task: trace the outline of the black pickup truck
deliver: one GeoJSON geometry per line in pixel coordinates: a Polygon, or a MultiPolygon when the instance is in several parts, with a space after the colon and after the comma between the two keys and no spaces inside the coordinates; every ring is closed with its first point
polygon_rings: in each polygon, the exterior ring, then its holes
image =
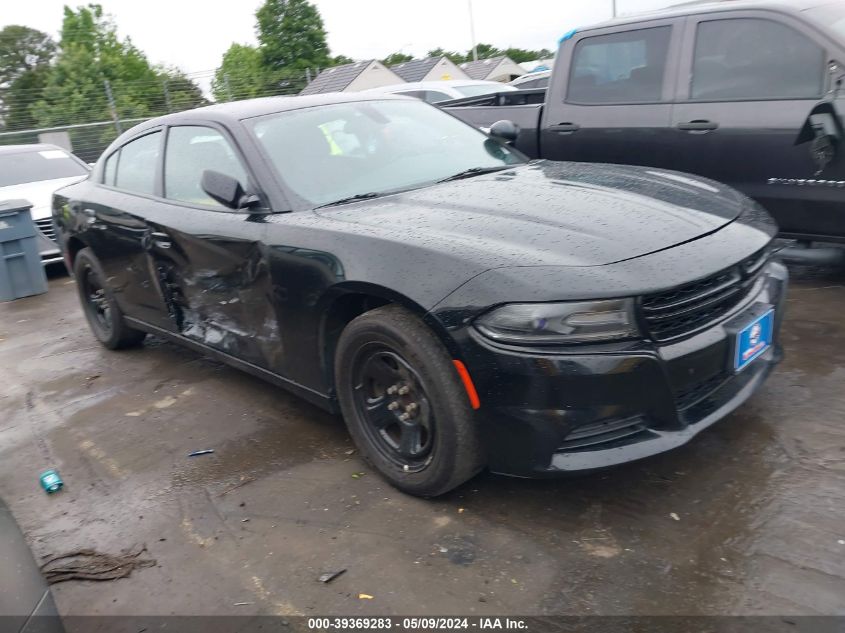
{"type": "Polygon", "coordinates": [[[733,0],[691,3],[566,33],[562,39],[548,89],[522,90],[438,104],[454,115],[511,142],[532,158],[630,164],[688,172],[729,184],[760,202],[779,222],[782,237],[811,241],[845,242],[845,172],[843,126],[836,110],[845,106],[842,81],[845,76],[845,3],[820,0],[786,0],[771,2],[733,0]]]}

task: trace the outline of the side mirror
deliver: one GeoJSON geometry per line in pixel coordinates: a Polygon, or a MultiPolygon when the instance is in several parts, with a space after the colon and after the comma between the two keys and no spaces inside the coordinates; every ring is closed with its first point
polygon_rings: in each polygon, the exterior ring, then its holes
{"type": "Polygon", "coordinates": [[[221,205],[234,210],[246,210],[256,208],[261,204],[258,196],[247,194],[238,180],[225,174],[211,170],[205,170],[202,175],[201,184],[202,190],[221,205]]]}
{"type": "Polygon", "coordinates": [[[510,143],[514,142],[517,140],[519,133],[519,128],[516,124],[509,120],[499,120],[490,127],[489,135],[497,139],[510,143]]]}

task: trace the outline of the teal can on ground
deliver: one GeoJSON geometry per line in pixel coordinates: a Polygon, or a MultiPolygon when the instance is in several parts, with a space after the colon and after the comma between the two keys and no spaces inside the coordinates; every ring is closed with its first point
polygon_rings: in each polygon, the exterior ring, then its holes
{"type": "Polygon", "coordinates": [[[47,281],[37,243],[37,229],[31,217],[31,204],[24,200],[0,201],[0,301],[9,301],[25,297],[46,293],[48,289],[47,281]]]}
{"type": "Polygon", "coordinates": [[[55,493],[62,489],[64,483],[59,474],[55,469],[49,469],[41,474],[40,481],[42,488],[49,494],[55,493]]]}

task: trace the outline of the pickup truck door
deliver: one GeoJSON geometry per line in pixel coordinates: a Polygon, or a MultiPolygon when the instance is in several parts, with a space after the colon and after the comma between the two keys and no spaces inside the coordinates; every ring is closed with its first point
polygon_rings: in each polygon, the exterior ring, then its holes
{"type": "Polygon", "coordinates": [[[258,190],[237,147],[224,128],[210,124],[173,126],[168,129],[163,168],[162,201],[146,215],[150,239],[149,254],[159,275],[160,290],[166,298],[176,331],[185,337],[260,367],[272,369],[280,366],[277,319],[275,314],[265,245],[266,225],[264,216],[227,209],[210,198],[200,186],[203,171],[211,170],[235,177],[246,190],[258,190]]]}
{"type": "Polygon", "coordinates": [[[810,237],[817,235],[845,237],[845,217],[842,213],[843,190],[837,184],[845,178],[845,163],[840,156],[820,172],[811,155],[810,144],[794,144],[806,119],[828,88],[828,64],[841,56],[834,43],[827,40],[819,31],[790,16],[772,11],[753,10],[712,13],[688,18],[685,27],[677,101],[673,111],[673,168],[705,176],[730,185],[758,200],[777,219],[783,234],[810,237]]]}
{"type": "Polygon", "coordinates": [[[668,147],[666,140],[670,136],[671,102],[677,75],[677,55],[683,23],[682,17],[584,31],[563,42],[547,96],[540,132],[540,155],[547,159],[649,165],[665,165],[668,161],[668,147]]]}

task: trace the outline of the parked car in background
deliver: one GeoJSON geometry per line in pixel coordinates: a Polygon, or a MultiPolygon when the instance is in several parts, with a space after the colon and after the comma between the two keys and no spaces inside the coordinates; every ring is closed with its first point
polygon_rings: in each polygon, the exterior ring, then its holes
{"type": "Polygon", "coordinates": [[[38,248],[44,265],[62,261],[62,255],[55,241],[55,233],[51,215],[52,194],[61,187],[86,178],[90,170],[89,166],[72,154],[57,146],[45,144],[0,146],[0,200],[15,199],[23,199],[29,201],[32,205],[31,213],[39,232],[38,237],[38,248]]]}
{"type": "Polygon", "coordinates": [[[845,242],[845,143],[841,115],[845,102],[841,84],[845,75],[845,3],[816,0],[750,1],[694,2],[592,26],[566,35],[560,45],[548,91],[507,93],[449,104],[449,112],[480,127],[490,128],[500,120],[512,121],[493,130],[515,139],[515,146],[531,157],[639,165],[677,169],[727,183],[760,202],[775,217],[785,238],[845,242]]]}
{"type": "Polygon", "coordinates": [[[112,350],[138,343],[150,332],[265,378],[343,416],[362,456],[392,484],[410,493],[429,496],[447,492],[486,466],[498,472],[531,477],[593,469],[644,457],[679,446],[739,406],[760,386],[781,355],[778,339],[786,279],[785,267],[769,258],[776,226],[760,205],[722,184],[664,170],[528,160],[520,153],[426,103],[391,95],[337,94],[237,101],[150,120],[121,135],[102,155],[89,179],[56,192],[53,207],[60,243],[77,282],[82,307],[96,339],[112,350]]]}
{"type": "Polygon", "coordinates": [[[365,93],[393,94],[418,98],[429,103],[436,103],[444,101],[469,97],[474,97],[506,91],[517,90],[507,84],[491,81],[469,80],[443,80],[438,81],[412,82],[392,85],[366,90],[365,93]]]}
{"type": "Polygon", "coordinates": [[[549,83],[552,72],[551,70],[544,70],[542,71],[531,72],[516,79],[507,84],[519,90],[527,89],[547,88],[549,83]]]}

